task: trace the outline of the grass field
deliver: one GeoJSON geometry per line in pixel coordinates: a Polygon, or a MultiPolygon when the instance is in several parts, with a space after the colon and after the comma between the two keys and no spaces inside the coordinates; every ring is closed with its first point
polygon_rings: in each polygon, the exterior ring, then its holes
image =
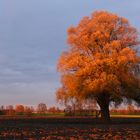
{"type": "Polygon", "coordinates": [[[140,118],[136,118],[130,117],[132,118],[120,117],[113,117],[112,119],[112,123],[107,125],[103,124],[100,123],[100,120],[98,120],[92,117],[60,117],[56,116],[58,117],[20,117],[0,118],[0,140],[31,140],[93,140],[109,140],[107,139],[114,140],[139,140],[140,138],[140,118]]]}
{"type": "Polygon", "coordinates": [[[121,118],[140,118],[140,115],[111,115],[112,118],[118,118],[116,117],[121,118]]]}

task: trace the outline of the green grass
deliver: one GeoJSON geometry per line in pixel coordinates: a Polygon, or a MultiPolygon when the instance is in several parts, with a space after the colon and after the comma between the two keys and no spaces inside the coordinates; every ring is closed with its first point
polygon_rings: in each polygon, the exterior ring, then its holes
{"type": "Polygon", "coordinates": [[[140,118],[140,115],[110,115],[111,117],[116,118],[140,118]]]}
{"type": "Polygon", "coordinates": [[[64,113],[49,113],[41,114],[37,113],[32,115],[33,116],[64,116],[64,113]]]}

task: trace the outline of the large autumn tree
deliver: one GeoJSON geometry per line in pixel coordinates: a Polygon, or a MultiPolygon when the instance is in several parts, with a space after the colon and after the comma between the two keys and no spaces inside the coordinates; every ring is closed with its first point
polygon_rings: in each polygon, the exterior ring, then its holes
{"type": "Polygon", "coordinates": [[[109,109],[109,104],[112,102],[119,104],[124,98],[130,100],[134,100],[138,103],[140,103],[140,97],[139,78],[138,74],[139,70],[139,64],[140,60],[136,49],[139,43],[138,40],[138,34],[136,29],[130,25],[127,19],[105,11],[96,11],[89,17],[84,17],[77,26],[68,28],[68,37],[67,39],[69,46],[68,50],[63,52],[60,57],[58,61],[58,70],[61,74],[61,80],[62,86],[57,91],[57,99],[66,102],[72,100],[95,99],[100,107],[101,111],[101,119],[107,122],[110,120],[109,109]]]}

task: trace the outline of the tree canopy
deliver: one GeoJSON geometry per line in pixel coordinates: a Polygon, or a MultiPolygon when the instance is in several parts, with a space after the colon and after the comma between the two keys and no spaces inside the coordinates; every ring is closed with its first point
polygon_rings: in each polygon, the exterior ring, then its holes
{"type": "Polygon", "coordinates": [[[57,67],[59,72],[61,73],[61,81],[62,85],[57,91],[57,99],[63,101],[67,102],[73,99],[79,99],[77,100],[88,99],[95,99],[99,105],[101,109],[101,116],[103,120],[109,120],[109,104],[112,102],[118,104],[122,102],[124,97],[129,100],[134,100],[138,103],[140,103],[140,93],[139,70],[139,66],[140,58],[138,54],[136,48],[139,43],[137,30],[131,26],[128,20],[115,14],[104,11],[96,11],[89,17],[85,17],[81,20],[77,26],[73,26],[69,28],[67,32],[68,34],[67,41],[69,45],[69,48],[61,54],[60,58],[59,58],[57,67]]]}

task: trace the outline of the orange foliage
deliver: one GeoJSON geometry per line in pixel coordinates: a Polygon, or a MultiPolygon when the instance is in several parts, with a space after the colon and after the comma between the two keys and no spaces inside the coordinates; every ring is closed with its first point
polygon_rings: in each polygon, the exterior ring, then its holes
{"type": "Polygon", "coordinates": [[[105,11],[97,11],[92,14],[91,17],[84,17],[76,27],[70,27],[68,30],[68,40],[69,48],[67,51],[63,52],[59,59],[58,64],[58,70],[61,74],[61,79],[62,87],[57,90],[57,99],[64,100],[75,98],[81,99],[90,97],[91,98],[95,98],[100,106],[108,107],[110,101],[120,101],[123,97],[136,99],[136,94],[133,92],[135,84],[135,88],[139,89],[138,80],[140,80],[136,78],[136,68],[140,60],[138,55],[136,55],[136,50],[135,48],[138,43],[138,34],[135,28],[130,25],[127,19],[120,17],[115,14],[110,13],[105,11]]]}
{"type": "Polygon", "coordinates": [[[15,109],[16,113],[21,114],[25,113],[24,112],[24,106],[22,105],[16,105],[15,109]]]}
{"type": "Polygon", "coordinates": [[[31,107],[25,106],[24,113],[24,114],[28,116],[32,115],[33,111],[34,111],[33,107],[31,107]]]}

